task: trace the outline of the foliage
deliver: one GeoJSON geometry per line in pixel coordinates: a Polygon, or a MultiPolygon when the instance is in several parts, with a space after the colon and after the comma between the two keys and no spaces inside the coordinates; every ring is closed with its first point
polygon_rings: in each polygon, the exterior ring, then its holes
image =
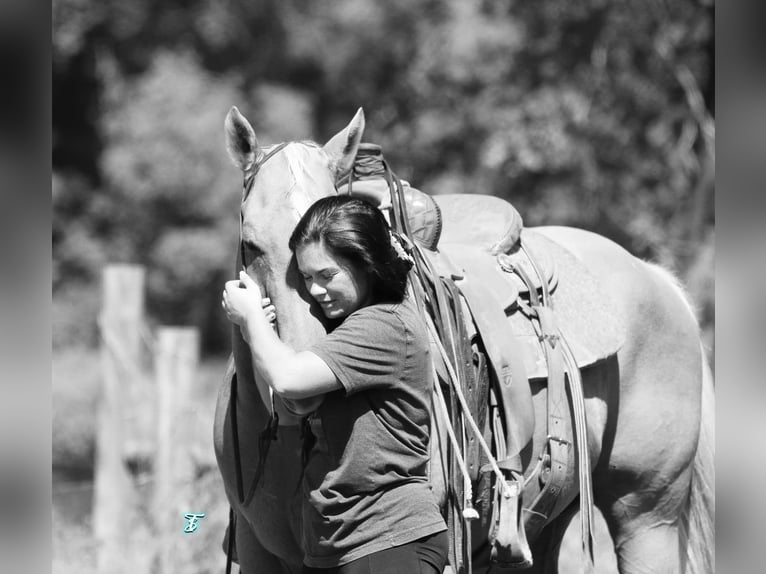
{"type": "Polygon", "coordinates": [[[75,476],[86,474],[92,468],[95,449],[96,414],[101,373],[97,353],[75,348],[69,348],[56,354],[53,359],[52,370],[53,375],[52,386],[52,462],[55,467],[75,476]]]}
{"type": "MultiPolygon", "coordinates": [[[[685,280],[698,306],[706,342],[712,348],[714,227],[713,8],[710,0],[627,2],[585,1],[343,0],[316,2],[312,0],[132,0],[53,0],[53,202],[54,386],[53,465],[82,473],[92,468],[99,367],[94,351],[67,347],[96,345],[102,267],[111,261],[146,264],[148,313],[154,322],[200,326],[205,350],[217,354],[229,348],[228,327],[220,311],[220,289],[232,270],[237,237],[241,178],[225,156],[222,125],[227,109],[236,104],[253,123],[262,145],[293,139],[325,140],[345,125],[360,105],[368,118],[365,139],[382,145],[386,158],[399,175],[428,193],[487,192],[513,201],[528,225],[563,224],[580,226],[610,237],[634,253],[674,268],[685,280]]],[[[226,517],[220,476],[205,471],[195,482],[199,501],[212,511],[193,557],[198,572],[221,568],[220,537],[226,517]]],[[[54,508],[54,569],[61,571],[95,572],[95,551],[89,524],[73,525],[54,508]]],[[[223,366],[209,361],[203,365],[194,428],[203,429],[200,450],[208,454],[214,391],[223,366]]]]}
{"type": "MultiPolygon", "coordinates": [[[[52,556],[54,572],[96,572],[96,543],[93,538],[91,512],[93,484],[90,480],[93,472],[97,406],[100,386],[101,368],[99,353],[91,349],[70,347],[53,354],[52,460],[54,471],[52,530],[53,540],[52,556]]],[[[186,429],[182,434],[194,461],[195,473],[188,477],[195,508],[207,512],[199,532],[191,538],[179,533],[179,569],[194,572],[219,572],[224,562],[221,541],[228,516],[225,494],[211,448],[211,433],[218,387],[226,362],[219,359],[207,359],[198,365],[189,399],[191,403],[186,429]]],[[[134,484],[139,492],[147,527],[157,539],[163,538],[151,520],[158,515],[151,506],[154,485],[150,475],[133,475],[134,484]]],[[[128,402],[134,412],[147,412],[150,403],[156,403],[156,396],[152,394],[128,402]]],[[[135,524],[126,533],[126,541],[134,542],[135,528],[135,524]]],[[[144,551],[153,553],[157,546],[148,543],[144,551]]]]}
{"type": "MultiPolygon", "coordinates": [[[[354,0],[320,3],[304,0],[217,3],[211,0],[136,2],[57,0],[54,4],[54,199],[54,288],[64,339],[86,337],[93,330],[75,326],[87,320],[98,272],[106,261],[136,261],[149,266],[149,304],[156,320],[202,326],[207,350],[224,349],[228,340],[216,305],[221,282],[229,275],[235,247],[240,179],[224,156],[221,125],[228,107],[236,104],[252,120],[262,144],[311,137],[323,142],[345,124],[359,105],[365,108],[368,141],[379,143],[397,173],[428,193],[487,192],[513,201],[528,225],[563,224],[580,226],[611,237],[637,255],[659,261],[702,285],[713,273],[703,244],[713,229],[712,25],[712,5],[693,1],[633,3],[545,1],[541,2],[354,0]]],[[[697,294],[706,321],[712,321],[712,297],[707,287],[697,294]]]]}

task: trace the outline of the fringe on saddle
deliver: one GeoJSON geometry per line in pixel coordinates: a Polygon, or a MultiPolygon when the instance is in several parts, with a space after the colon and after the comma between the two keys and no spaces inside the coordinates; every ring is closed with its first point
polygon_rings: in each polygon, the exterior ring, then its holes
{"type": "MultiPolygon", "coordinates": [[[[584,401],[579,369],[570,348],[557,326],[551,306],[548,282],[529,253],[521,246],[536,277],[532,277],[520,266],[511,264],[507,254],[511,247],[520,245],[521,218],[491,249],[503,271],[516,274],[527,287],[528,297],[517,299],[518,308],[533,324],[548,363],[548,436],[537,464],[524,476],[520,453],[529,446],[534,429],[534,412],[523,357],[506,318],[505,309],[478,279],[439,268],[437,247],[443,224],[439,208],[432,198],[402,183],[384,161],[380,146],[362,143],[348,181],[338,189],[359,195],[370,195],[390,209],[390,226],[404,239],[414,260],[411,283],[416,302],[438,351],[434,359],[434,407],[449,440],[447,521],[450,533],[450,561],[455,572],[471,572],[471,521],[480,518],[474,504],[473,486],[480,473],[491,473],[493,487],[489,541],[493,571],[528,568],[533,564],[529,545],[558,509],[557,502],[576,464],[580,491],[582,546],[589,569],[593,568],[592,491],[587,443],[584,401]],[[538,493],[526,508],[522,507],[524,489],[534,478],[542,483],[538,493]],[[365,180],[385,180],[391,205],[380,196],[380,187],[365,185],[365,180]],[[436,374],[438,365],[446,382],[444,390],[436,374]],[[469,334],[471,323],[477,330],[469,334]],[[575,422],[570,422],[570,406],[575,422]]],[[[459,268],[470,274],[472,262],[468,256],[459,268]]]]}

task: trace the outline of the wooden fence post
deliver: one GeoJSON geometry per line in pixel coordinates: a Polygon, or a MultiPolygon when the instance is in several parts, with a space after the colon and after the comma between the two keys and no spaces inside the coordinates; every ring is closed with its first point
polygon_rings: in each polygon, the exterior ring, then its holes
{"type": "Polygon", "coordinates": [[[184,533],[186,522],[184,514],[192,512],[204,512],[205,509],[197,508],[193,496],[194,465],[192,451],[194,431],[191,398],[199,361],[199,334],[197,329],[186,327],[162,327],[157,330],[155,362],[158,405],[158,419],[157,450],[155,466],[155,486],[153,510],[159,545],[159,574],[186,571],[191,564],[185,563],[188,559],[184,544],[186,536],[193,535],[184,533]]]}
{"type": "Polygon", "coordinates": [[[93,528],[97,546],[98,571],[103,574],[141,573],[145,572],[131,555],[131,545],[136,527],[138,498],[129,472],[123,461],[123,444],[125,433],[124,404],[131,384],[140,371],[141,327],[144,310],[144,268],[134,265],[108,265],[103,272],[103,304],[99,322],[101,334],[101,356],[103,372],[103,385],[98,408],[94,492],[93,528]]]}

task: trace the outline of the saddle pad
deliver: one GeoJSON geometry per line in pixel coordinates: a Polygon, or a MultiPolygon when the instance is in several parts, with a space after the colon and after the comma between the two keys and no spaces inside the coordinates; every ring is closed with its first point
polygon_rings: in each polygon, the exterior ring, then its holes
{"type": "MultiPolygon", "coordinates": [[[[565,248],[544,236],[526,228],[521,233],[521,241],[532,257],[542,260],[550,258],[554,261],[558,278],[557,288],[551,297],[551,303],[559,328],[571,347],[578,366],[582,368],[593,364],[612,355],[621,347],[624,337],[624,322],[608,295],[584,264],[565,248]]],[[[449,261],[450,267],[459,269],[466,274],[480,275],[491,292],[496,293],[506,309],[513,331],[523,348],[527,376],[531,379],[547,378],[547,368],[544,353],[532,324],[515,306],[507,306],[508,300],[500,295],[505,289],[513,296],[518,293],[515,275],[502,271],[495,257],[479,246],[469,245],[445,244],[440,247],[440,262],[449,261]]],[[[482,337],[492,336],[482,332],[482,337]]]]}

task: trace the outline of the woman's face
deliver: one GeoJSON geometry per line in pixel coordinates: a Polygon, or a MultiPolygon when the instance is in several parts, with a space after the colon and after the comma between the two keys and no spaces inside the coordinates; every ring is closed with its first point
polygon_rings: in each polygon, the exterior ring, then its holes
{"type": "Polygon", "coordinates": [[[297,247],[295,254],[299,271],[310,294],[319,304],[328,319],[343,319],[358,309],[371,303],[371,291],[368,279],[365,273],[355,267],[351,262],[340,256],[335,256],[320,242],[312,242],[297,247]]]}

